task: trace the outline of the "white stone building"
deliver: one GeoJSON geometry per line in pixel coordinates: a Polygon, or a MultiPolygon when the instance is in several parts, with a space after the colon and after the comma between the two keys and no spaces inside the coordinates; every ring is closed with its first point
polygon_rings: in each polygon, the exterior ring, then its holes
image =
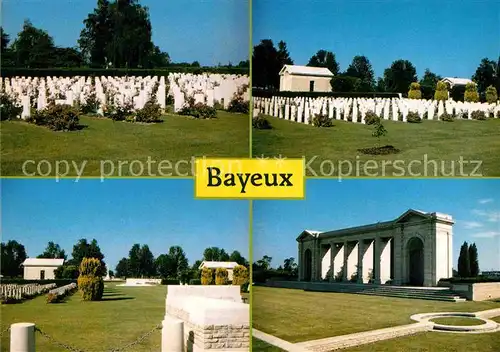
{"type": "Polygon", "coordinates": [[[54,270],[63,265],[65,259],[58,259],[36,258],[28,258],[23,262],[24,272],[24,279],[29,280],[34,280],[55,279],[54,270]]]}
{"type": "Polygon", "coordinates": [[[440,279],[452,277],[452,227],[454,223],[450,215],[439,213],[429,213],[410,209],[396,219],[362,226],[323,232],[305,230],[297,237],[299,258],[299,281],[318,281],[327,280],[332,282],[340,278],[343,282],[355,279],[357,283],[366,283],[419,286],[436,286],[440,279]]]}
{"type": "Polygon", "coordinates": [[[218,268],[223,268],[227,269],[228,275],[228,280],[232,282],[233,276],[233,269],[240,264],[234,262],[230,262],[210,261],[204,261],[200,264],[199,269],[201,270],[204,268],[208,268],[216,270],[218,268]]]}
{"type": "Polygon", "coordinates": [[[279,73],[280,77],[280,91],[319,92],[331,92],[331,87],[330,82],[334,74],[327,68],[292,65],[284,65],[279,73]]]}
{"type": "Polygon", "coordinates": [[[456,86],[465,86],[469,83],[473,83],[473,81],[469,79],[465,78],[447,77],[446,77],[441,80],[441,81],[448,84],[450,88],[451,89],[455,87],[456,86]]]}

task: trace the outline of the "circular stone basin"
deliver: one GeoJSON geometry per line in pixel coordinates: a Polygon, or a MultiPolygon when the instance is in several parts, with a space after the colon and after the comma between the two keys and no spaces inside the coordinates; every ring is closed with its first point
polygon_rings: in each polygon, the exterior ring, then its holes
{"type": "Polygon", "coordinates": [[[436,318],[430,319],[430,321],[440,325],[461,326],[470,326],[486,324],[486,321],[479,319],[471,317],[438,317],[440,318],[436,318]]]}

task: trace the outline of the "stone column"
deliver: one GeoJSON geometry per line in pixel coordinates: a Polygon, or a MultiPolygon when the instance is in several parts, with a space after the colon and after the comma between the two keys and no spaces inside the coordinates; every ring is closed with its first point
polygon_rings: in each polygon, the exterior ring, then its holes
{"type": "Polygon", "coordinates": [[[16,323],[11,325],[10,330],[10,352],[35,352],[35,323],[16,323]]]}
{"type": "Polygon", "coordinates": [[[342,277],[342,281],[348,281],[348,277],[347,275],[348,269],[347,271],[348,265],[349,252],[348,242],[346,241],[344,241],[343,248],[344,249],[343,254],[343,266],[342,277]]]}
{"type": "Polygon", "coordinates": [[[364,283],[363,278],[363,260],[365,252],[364,240],[362,239],[358,241],[358,256],[357,261],[358,259],[357,268],[357,275],[358,275],[357,279],[357,283],[364,283]]]}
{"type": "Polygon", "coordinates": [[[378,236],[375,238],[374,245],[374,282],[375,284],[379,284],[381,283],[380,270],[380,265],[381,245],[381,240],[378,236]]]}
{"type": "Polygon", "coordinates": [[[337,249],[334,242],[330,242],[330,269],[329,267],[330,272],[330,276],[329,280],[330,282],[334,282],[335,274],[335,257],[337,253],[337,249]]]}
{"type": "Polygon", "coordinates": [[[184,322],[181,320],[166,316],[162,323],[161,351],[162,352],[184,352],[184,322]]]}
{"type": "Polygon", "coordinates": [[[303,265],[304,267],[303,258],[303,243],[301,242],[299,242],[298,247],[298,269],[299,281],[303,281],[304,276],[303,274],[304,270],[303,265]]]}
{"type": "Polygon", "coordinates": [[[380,266],[380,275],[381,283],[384,284],[391,279],[391,243],[392,239],[389,238],[388,240],[381,240],[380,266]]]}
{"type": "Polygon", "coordinates": [[[394,266],[393,281],[393,285],[401,285],[403,281],[402,276],[402,262],[403,258],[402,253],[402,234],[397,232],[393,238],[394,244],[394,252],[393,256],[394,260],[393,268],[394,266]]]}

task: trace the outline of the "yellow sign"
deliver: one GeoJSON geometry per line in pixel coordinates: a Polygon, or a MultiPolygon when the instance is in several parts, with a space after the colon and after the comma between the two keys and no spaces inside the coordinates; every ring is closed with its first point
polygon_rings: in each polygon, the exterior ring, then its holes
{"type": "Polygon", "coordinates": [[[203,158],[195,160],[195,198],[252,199],[304,199],[305,180],[303,159],[229,159],[224,158],[218,159],[208,159],[203,158]]]}

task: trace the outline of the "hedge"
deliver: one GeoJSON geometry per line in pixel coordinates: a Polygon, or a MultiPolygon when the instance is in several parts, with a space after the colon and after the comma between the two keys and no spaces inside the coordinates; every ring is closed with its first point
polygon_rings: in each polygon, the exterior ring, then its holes
{"type": "Polygon", "coordinates": [[[181,282],[177,279],[170,279],[166,278],[168,279],[162,279],[161,281],[161,285],[179,285],[180,283],[181,282]]]}
{"type": "Polygon", "coordinates": [[[205,67],[194,67],[172,66],[167,68],[157,69],[136,69],[114,68],[109,69],[93,68],[50,68],[44,69],[18,68],[2,67],[0,71],[1,77],[13,77],[17,76],[36,77],[59,76],[63,77],[84,76],[166,76],[170,73],[189,73],[196,74],[207,73],[232,74],[249,75],[249,68],[205,67]]]}
{"type": "Polygon", "coordinates": [[[78,281],[75,279],[58,279],[38,280],[40,279],[27,280],[20,278],[11,278],[5,279],[3,278],[0,280],[1,284],[16,284],[20,285],[31,284],[46,284],[55,283],[58,287],[67,285],[72,283],[76,283],[78,281]]]}
{"type": "Polygon", "coordinates": [[[340,97],[363,98],[374,98],[378,97],[382,98],[399,97],[399,93],[379,92],[314,92],[278,91],[273,91],[265,90],[257,88],[252,88],[252,96],[255,97],[270,98],[274,96],[285,97],[308,97],[312,98],[321,97],[340,97]]]}
{"type": "Polygon", "coordinates": [[[447,279],[443,279],[439,280],[441,282],[446,283],[444,282],[455,283],[481,283],[496,282],[500,282],[500,278],[494,278],[483,276],[480,276],[476,277],[466,278],[456,277],[447,279]]]}

